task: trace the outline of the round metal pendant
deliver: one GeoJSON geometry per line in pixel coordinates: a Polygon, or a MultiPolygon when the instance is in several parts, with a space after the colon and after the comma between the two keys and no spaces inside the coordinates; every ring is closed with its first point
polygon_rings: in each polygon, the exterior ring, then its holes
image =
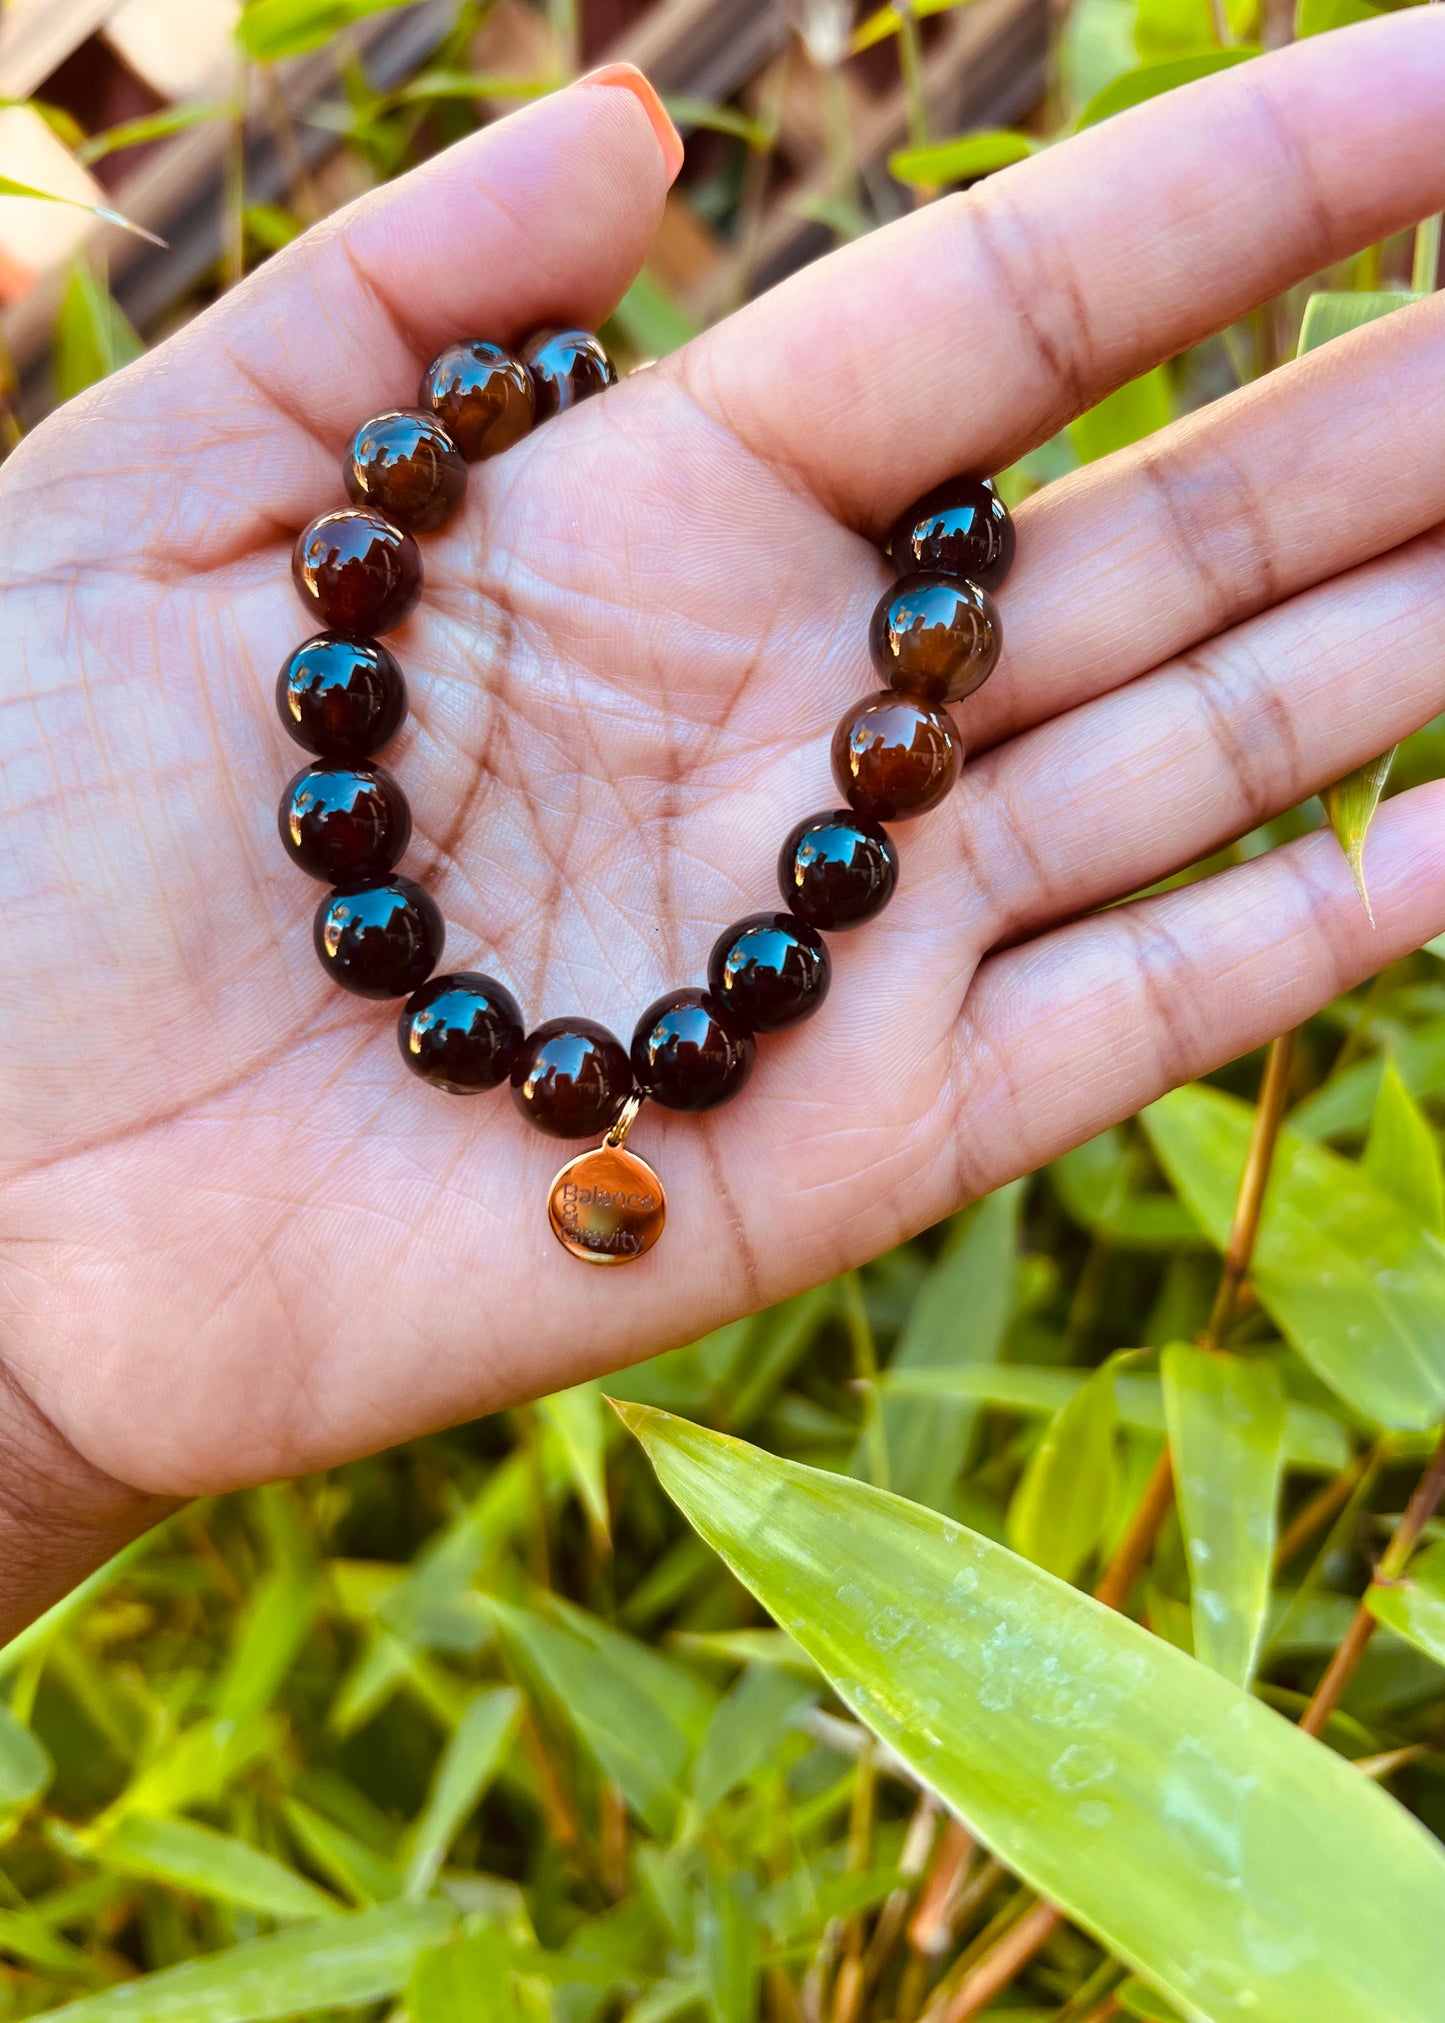
{"type": "Polygon", "coordinates": [[[592,1264],[617,1265],[639,1258],[655,1245],[665,1225],[666,1205],[663,1187],[655,1172],[642,1158],[622,1147],[605,1143],[565,1164],[554,1180],[549,1194],[549,1220],[555,1236],[572,1255],[592,1264]]]}

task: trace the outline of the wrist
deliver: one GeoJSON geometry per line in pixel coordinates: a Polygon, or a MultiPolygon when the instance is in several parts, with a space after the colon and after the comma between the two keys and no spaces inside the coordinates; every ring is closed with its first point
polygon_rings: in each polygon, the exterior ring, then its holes
{"type": "Polygon", "coordinates": [[[0,1645],[4,1644],[123,1547],[175,1507],[175,1500],[138,1491],[110,1476],[86,1460],[34,1405],[5,1365],[0,1362],[0,1645]]]}

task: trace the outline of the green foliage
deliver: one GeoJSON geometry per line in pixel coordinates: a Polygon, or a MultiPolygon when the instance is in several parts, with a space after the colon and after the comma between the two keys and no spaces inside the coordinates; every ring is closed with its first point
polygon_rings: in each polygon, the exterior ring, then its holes
{"type": "Polygon", "coordinates": [[[1027,136],[1007,130],[977,131],[949,141],[895,151],[889,158],[889,172],[903,182],[926,189],[979,178],[1029,157],[1034,147],[1027,136]]]}
{"type": "Polygon", "coordinates": [[[1185,2009],[1224,2023],[1428,2023],[1445,1969],[1445,1851],[1372,1783],[1239,1689],[1129,1621],[950,1520],[864,1484],[801,1467],[645,1407],[623,1408],[668,1492],[736,1574],[815,1658],[841,1698],[1024,1877],[1185,2009]]]}
{"type": "Polygon", "coordinates": [[[87,261],[79,261],[71,270],[61,304],[53,356],[56,391],[60,400],[68,399],[140,355],[144,347],[101,278],[87,261]]]}

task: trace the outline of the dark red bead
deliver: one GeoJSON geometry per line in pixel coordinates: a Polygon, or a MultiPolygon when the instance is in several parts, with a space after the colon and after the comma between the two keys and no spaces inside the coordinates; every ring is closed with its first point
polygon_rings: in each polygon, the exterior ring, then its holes
{"type": "Polygon", "coordinates": [[[615,383],[617,376],[614,365],[598,339],[586,331],[575,329],[539,333],[524,347],[522,356],[534,384],[537,421],[544,421],[615,383]]]}
{"type": "Polygon", "coordinates": [[[372,508],[350,507],[319,516],[304,529],[296,542],[292,562],[293,578],[303,603],[328,629],[366,637],[396,629],[414,609],[422,590],[421,558],[414,539],[372,508]]]}
{"type": "Polygon", "coordinates": [[[435,413],[466,460],[473,462],[501,453],[527,434],[534,424],[535,396],[532,379],[525,366],[501,347],[488,341],[475,340],[453,344],[432,361],[421,381],[418,405],[435,413]]]}
{"type": "Polygon", "coordinates": [[[467,463],[440,421],[431,413],[395,411],[378,415],[358,429],[349,445],[343,469],[347,494],[355,504],[372,507],[412,534],[434,531],[450,518],[464,499],[467,480],[467,463]]]}
{"type": "Polygon", "coordinates": [[[1015,553],[1015,530],[1010,514],[992,485],[981,479],[961,476],[936,487],[900,516],[890,532],[889,545],[894,564],[901,575],[923,570],[967,579],[987,590],[997,589],[1009,572],[1015,553]]]}
{"type": "Polygon", "coordinates": [[[544,1132],[564,1139],[604,1133],[615,1123],[634,1085],[626,1050],[612,1032],[594,1020],[577,1017],[546,1022],[527,1036],[511,1072],[512,1094],[519,1110],[544,1132]]]}
{"type": "Polygon", "coordinates": [[[897,691],[934,703],[957,702],[981,687],[997,663],[1002,639],[998,610],[991,596],[974,583],[933,573],[917,573],[903,578],[879,600],[870,622],[869,650],[880,675],[897,691]]]}
{"type": "Polygon", "coordinates": [[[342,886],[323,899],[315,916],[313,936],[317,955],[336,982],[359,996],[374,999],[408,996],[421,987],[440,959],[446,930],[438,907],[426,891],[408,878],[393,875],[388,881],[342,886]]]}
{"type": "Polygon", "coordinates": [[[278,813],[278,832],[291,859],[310,876],[332,885],[385,875],[401,859],[411,835],[411,815],[400,784],[382,768],[368,766],[338,767],[319,762],[297,773],[284,790],[278,813]]]}
{"type": "Polygon", "coordinates": [[[434,976],[409,999],[398,1020],[398,1039],[403,1059],[413,1072],[439,1089],[464,1094],[493,1088],[508,1078],[523,1044],[524,1030],[519,1006],[507,988],[481,973],[461,972],[434,976]]]}
{"type": "Polygon", "coordinates": [[[834,776],[853,810],[873,821],[892,821],[922,814],[944,799],[959,777],[965,751],[956,727],[946,713],[913,698],[886,691],[859,704],[841,720],[833,737],[831,754],[834,776]]]}
{"type": "Polygon", "coordinates": [[[898,856],[890,837],[874,822],[847,809],[820,813],[798,824],[784,843],[779,860],[779,886],[793,914],[812,928],[841,929],[861,923],[879,912],[892,896],[898,878],[898,856]]]}
{"type": "Polygon", "coordinates": [[[276,686],[277,710],[288,733],[303,747],[328,759],[356,761],[368,758],[394,735],[406,712],[406,690],[401,668],[387,649],[376,642],[322,633],[296,649],[281,669],[276,686]]]}
{"type": "Polygon", "coordinates": [[[831,979],[831,962],[824,939],[817,931],[786,913],[760,913],[734,923],[714,944],[707,967],[711,993],[737,1024],[754,1033],[780,1031],[815,1012],[826,997],[831,979]]]}
{"type": "Polygon", "coordinates": [[[669,993],[655,1001],[640,1018],[631,1045],[631,1067],[641,1093],[665,1107],[682,1111],[702,1111],[726,1102],[739,1092],[751,1071],[756,1042],[707,992],[689,987],[669,993]]]}

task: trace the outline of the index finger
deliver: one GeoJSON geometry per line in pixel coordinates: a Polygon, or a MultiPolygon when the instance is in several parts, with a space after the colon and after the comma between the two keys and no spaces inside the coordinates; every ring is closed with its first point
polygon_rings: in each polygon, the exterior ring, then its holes
{"type": "Polygon", "coordinates": [[[1281,289],[1445,205],[1445,9],[1423,7],[1300,43],[1141,105],[828,257],[709,332],[677,360],[694,394],[767,461],[789,465],[822,502],[852,523],[877,533],[913,498],[955,471],[997,471],[1117,386],[1220,329],[1281,289]]]}

